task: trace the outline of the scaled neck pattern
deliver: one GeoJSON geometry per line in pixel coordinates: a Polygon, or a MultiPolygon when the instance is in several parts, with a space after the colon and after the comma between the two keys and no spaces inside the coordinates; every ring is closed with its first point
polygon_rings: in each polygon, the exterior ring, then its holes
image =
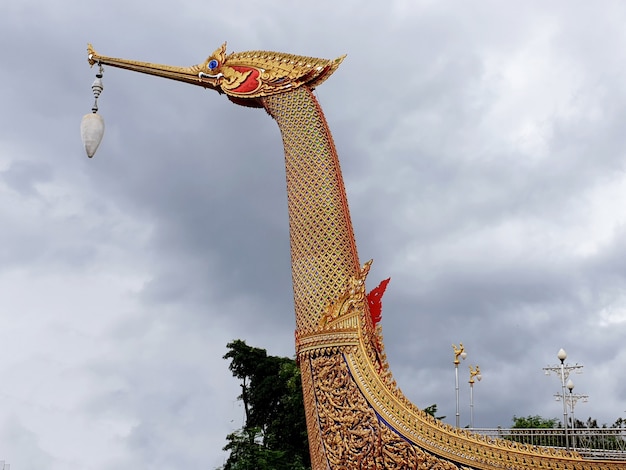
{"type": "Polygon", "coordinates": [[[263,98],[264,107],[276,121],[280,129],[284,146],[287,186],[293,286],[295,305],[297,334],[310,334],[319,329],[323,310],[345,289],[350,279],[359,273],[359,261],[339,161],[333,140],[325,118],[317,100],[309,88],[304,86],[292,91],[263,98]]]}

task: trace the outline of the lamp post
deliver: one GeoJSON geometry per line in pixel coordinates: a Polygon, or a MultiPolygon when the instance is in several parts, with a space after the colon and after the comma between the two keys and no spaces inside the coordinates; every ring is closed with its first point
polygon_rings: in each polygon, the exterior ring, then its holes
{"type": "Polygon", "coordinates": [[[565,401],[565,384],[564,361],[567,356],[565,351],[562,347],[558,352],[557,356],[560,361],[560,369],[562,389],[563,404],[564,416],[564,425],[565,441],[566,449],[569,449],[568,436],[567,410],[567,405],[565,401]]]}
{"type": "Polygon", "coordinates": [[[569,397],[568,395],[571,414],[571,429],[573,430],[575,427],[574,406],[573,397],[574,382],[570,379],[569,379],[566,385],[566,386],[569,391],[569,397]]]}
{"type": "Polygon", "coordinates": [[[470,429],[474,429],[473,410],[474,405],[473,400],[473,392],[474,378],[479,381],[482,379],[479,366],[477,364],[474,369],[470,364],[469,368],[470,372],[470,377],[469,381],[470,387],[470,429]]]}
{"type": "Polygon", "coordinates": [[[562,391],[561,392],[561,397],[563,401],[564,430],[565,438],[565,446],[567,450],[569,450],[568,429],[568,415],[566,399],[566,381],[569,377],[569,373],[574,369],[577,373],[581,373],[582,365],[566,365],[564,362],[568,355],[562,347],[557,354],[560,364],[556,366],[543,367],[546,375],[550,375],[550,372],[555,372],[560,375],[562,391]]]}
{"type": "MultiPolygon", "coordinates": [[[[586,395],[577,394],[573,394],[574,385],[573,381],[569,379],[565,387],[569,390],[569,395],[566,396],[566,400],[569,406],[570,410],[571,422],[571,426],[570,430],[572,438],[572,447],[575,451],[576,446],[575,421],[574,409],[577,402],[582,399],[583,402],[587,402],[589,397],[586,395]]],[[[557,401],[561,401],[561,395],[555,393],[555,397],[557,401]]]]}
{"type": "Polygon", "coordinates": [[[458,370],[458,366],[460,362],[459,357],[464,360],[467,356],[462,343],[459,343],[458,347],[453,344],[452,346],[454,351],[455,381],[456,403],[456,427],[459,428],[460,426],[459,397],[459,385],[458,370]]]}

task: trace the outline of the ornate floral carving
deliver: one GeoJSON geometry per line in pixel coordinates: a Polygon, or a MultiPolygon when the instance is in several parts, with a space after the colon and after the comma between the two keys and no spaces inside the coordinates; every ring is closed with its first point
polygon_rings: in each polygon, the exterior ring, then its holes
{"type": "Polygon", "coordinates": [[[375,412],[354,382],[343,355],[336,354],[328,356],[320,356],[309,359],[315,385],[313,391],[317,407],[317,415],[326,457],[331,469],[361,469],[365,470],[386,469],[399,469],[439,468],[447,470],[460,468],[447,461],[440,460],[413,445],[388,426],[375,412]]]}

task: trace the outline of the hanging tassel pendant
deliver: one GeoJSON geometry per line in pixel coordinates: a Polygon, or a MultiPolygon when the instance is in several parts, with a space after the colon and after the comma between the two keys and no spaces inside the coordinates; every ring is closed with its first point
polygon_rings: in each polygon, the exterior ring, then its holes
{"type": "Polygon", "coordinates": [[[81,123],[81,137],[88,157],[92,159],[103,137],[105,127],[103,118],[98,113],[90,113],[83,116],[81,123]]]}
{"type": "Polygon", "coordinates": [[[96,76],[96,78],[92,85],[92,89],[95,100],[92,109],[92,113],[83,116],[80,127],[81,131],[81,137],[88,157],[92,158],[101,142],[103,137],[105,127],[103,118],[97,113],[98,109],[97,101],[103,89],[102,79],[103,69],[101,65],[100,66],[99,72],[96,76]]]}

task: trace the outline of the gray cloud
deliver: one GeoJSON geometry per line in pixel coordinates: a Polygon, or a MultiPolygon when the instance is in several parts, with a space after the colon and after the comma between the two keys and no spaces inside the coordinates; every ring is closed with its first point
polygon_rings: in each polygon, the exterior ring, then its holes
{"type": "Polygon", "coordinates": [[[475,422],[480,427],[508,426],[514,413],[562,417],[551,395],[559,390],[557,377],[545,377],[541,368],[557,361],[556,352],[564,346],[571,361],[585,364],[584,374],[575,377],[576,391],[590,395],[589,403],[576,406],[577,417],[591,416],[609,424],[623,414],[626,391],[622,374],[626,320],[624,282],[624,116],[623,5],[615,1],[593,9],[583,2],[529,3],[522,10],[492,2],[457,5],[396,2],[320,2],[303,10],[298,4],[202,5],[186,1],[170,6],[139,1],[98,5],[67,0],[55,5],[29,1],[0,5],[0,39],[6,46],[0,75],[0,226],[0,340],[11,353],[0,360],[6,408],[0,414],[4,458],[15,467],[43,469],[177,466],[214,468],[222,463],[225,434],[242,425],[237,386],[222,358],[226,342],[239,337],[274,354],[293,356],[293,314],[283,158],[278,128],[263,111],[236,107],[220,95],[164,80],[106,68],[99,110],[106,122],[105,138],[93,161],[84,157],[78,133],[80,117],[91,110],[94,73],[85,62],[87,41],[103,54],[185,66],[200,62],[226,39],[230,50],[268,49],[322,57],[348,56],[335,76],[316,91],[331,127],[341,158],[361,260],[375,259],[368,286],[392,276],[384,301],[383,324],[389,362],[399,385],[419,407],[437,403],[447,422],[454,422],[454,375],[451,344],[463,341],[470,355],[460,369],[463,424],[469,420],[467,365],[480,364],[484,379],[475,387],[475,422]]]}

